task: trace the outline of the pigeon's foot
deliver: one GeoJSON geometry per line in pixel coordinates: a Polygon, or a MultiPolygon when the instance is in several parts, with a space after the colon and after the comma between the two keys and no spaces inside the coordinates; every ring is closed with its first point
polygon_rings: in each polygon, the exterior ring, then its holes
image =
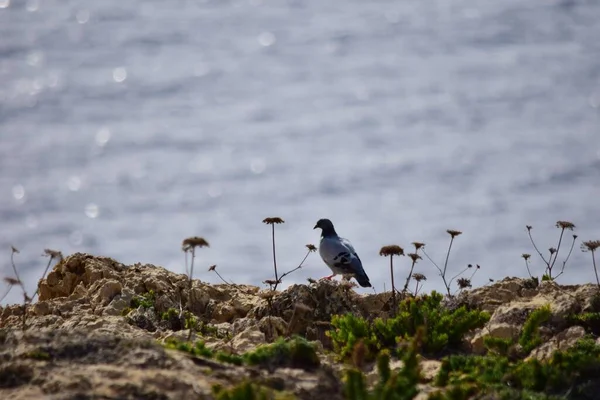
{"type": "Polygon", "coordinates": [[[320,279],[321,280],[331,280],[335,275],[334,273],[333,275],[327,276],[320,279]]]}

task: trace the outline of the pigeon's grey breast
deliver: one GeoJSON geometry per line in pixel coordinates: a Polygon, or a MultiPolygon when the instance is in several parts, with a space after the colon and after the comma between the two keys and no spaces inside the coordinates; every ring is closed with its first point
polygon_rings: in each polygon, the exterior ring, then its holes
{"type": "Polygon", "coordinates": [[[362,265],[353,247],[348,240],[337,237],[325,237],[320,240],[319,252],[323,260],[335,274],[353,274],[362,270],[362,265]]]}

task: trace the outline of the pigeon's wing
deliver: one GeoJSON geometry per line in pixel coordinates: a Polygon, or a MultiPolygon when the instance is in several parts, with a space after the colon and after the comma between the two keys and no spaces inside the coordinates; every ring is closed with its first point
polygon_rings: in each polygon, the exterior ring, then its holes
{"type": "Polygon", "coordinates": [[[350,242],[344,239],[338,238],[324,238],[319,249],[321,256],[327,265],[340,271],[339,273],[347,274],[362,273],[362,264],[350,242]]]}
{"type": "Polygon", "coordinates": [[[351,243],[346,239],[341,238],[342,243],[348,248],[354,257],[351,263],[352,268],[354,272],[354,278],[356,279],[360,286],[365,287],[372,287],[369,279],[363,268],[362,263],[358,255],[354,249],[351,243]]]}

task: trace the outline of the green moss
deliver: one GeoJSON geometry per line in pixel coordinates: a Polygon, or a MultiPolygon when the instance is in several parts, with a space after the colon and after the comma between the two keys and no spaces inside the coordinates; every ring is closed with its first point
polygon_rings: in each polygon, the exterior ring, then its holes
{"type": "Polygon", "coordinates": [[[532,312],[525,323],[521,334],[519,338],[519,343],[522,347],[524,352],[528,353],[542,343],[542,340],[539,334],[539,327],[550,319],[551,315],[550,305],[546,305],[532,312]]]}
{"type": "Polygon", "coordinates": [[[131,308],[136,309],[140,307],[146,308],[150,308],[154,307],[155,301],[155,292],[152,290],[141,295],[135,296],[131,299],[130,304],[131,308]]]}
{"type": "Polygon", "coordinates": [[[125,307],[121,312],[122,317],[123,316],[127,316],[132,310],[133,312],[133,309],[129,307],[125,307]]]}
{"type": "Polygon", "coordinates": [[[273,368],[278,367],[288,367],[310,369],[318,367],[320,363],[315,347],[304,338],[295,336],[291,339],[287,340],[280,338],[275,343],[259,346],[253,351],[246,353],[242,356],[245,363],[249,365],[256,365],[273,368]]]}
{"type": "Polygon", "coordinates": [[[425,331],[421,344],[423,352],[429,354],[437,354],[446,350],[457,349],[461,346],[464,335],[473,329],[481,327],[489,320],[490,316],[487,312],[476,310],[469,310],[464,306],[453,309],[449,309],[442,304],[443,296],[435,291],[428,295],[405,299],[398,305],[398,312],[394,317],[386,319],[377,318],[372,323],[354,315],[334,316],[331,323],[333,328],[327,334],[332,340],[335,351],[343,358],[348,358],[357,342],[361,339],[367,348],[367,358],[372,359],[379,350],[387,348],[391,349],[395,348],[398,342],[408,340],[414,337],[419,328],[424,327],[425,331]]]}

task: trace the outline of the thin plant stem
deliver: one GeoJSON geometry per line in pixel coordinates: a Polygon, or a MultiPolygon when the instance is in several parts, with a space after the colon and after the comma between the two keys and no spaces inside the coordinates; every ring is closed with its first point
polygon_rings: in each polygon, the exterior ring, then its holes
{"type": "Polygon", "coordinates": [[[10,292],[13,286],[12,284],[10,285],[8,285],[8,287],[6,291],[0,298],[0,302],[2,302],[4,299],[10,292]]]}
{"type": "Polygon", "coordinates": [[[392,292],[392,300],[394,308],[395,311],[396,307],[396,293],[394,280],[393,265],[393,254],[391,254],[390,257],[390,272],[391,276],[392,292]]]}
{"type": "MultiPolygon", "coordinates": [[[[54,258],[54,257],[51,256],[42,276],[42,277],[40,281],[44,279],[49,268],[54,258]]],[[[31,299],[31,301],[38,295],[39,291],[39,282],[35,293],[34,294],[31,299]]]]}
{"type": "Polygon", "coordinates": [[[444,266],[443,275],[445,275],[446,274],[447,266],[449,258],[449,256],[453,242],[454,238],[454,236],[451,236],[451,240],[449,246],[446,258],[444,266]]]}
{"type": "Polygon", "coordinates": [[[533,246],[536,251],[542,259],[547,266],[549,266],[549,262],[545,260],[544,256],[542,254],[537,247],[532,237],[530,229],[528,229],[528,235],[533,246]]]}
{"type": "Polygon", "coordinates": [[[278,275],[276,261],[275,239],[275,228],[273,223],[272,226],[272,241],[273,253],[273,257],[275,276],[275,281],[277,281],[279,280],[278,275]]]}
{"type": "Polygon", "coordinates": [[[426,253],[424,247],[422,250],[423,253],[428,259],[438,270],[445,286],[447,291],[448,295],[451,296],[450,288],[446,280],[445,276],[445,272],[443,272],[441,268],[434,262],[430,256],[426,253]]]}
{"type": "Polygon", "coordinates": [[[474,272],[473,272],[469,278],[469,281],[471,281],[479,269],[480,268],[475,268],[474,272]]]}
{"type": "Polygon", "coordinates": [[[592,250],[591,252],[592,254],[593,266],[597,282],[599,289],[600,287],[600,280],[598,274],[595,258],[595,250],[592,250]]]}
{"type": "Polygon", "coordinates": [[[569,251],[566,258],[565,259],[562,266],[561,271],[555,278],[555,279],[562,275],[563,274],[567,263],[571,255],[576,239],[576,235],[574,235],[573,238],[573,240],[569,251]]]}
{"type": "Polygon", "coordinates": [[[528,261],[527,259],[523,260],[525,261],[527,270],[530,277],[530,278],[534,278],[533,277],[531,273],[529,268],[528,261]]]}
{"type": "Polygon", "coordinates": [[[26,291],[24,285],[21,280],[16,267],[14,260],[14,256],[15,252],[13,251],[11,254],[11,264],[16,277],[22,289],[24,295],[26,296],[26,291]]]}
{"type": "Polygon", "coordinates": [[[441,275],[442,273],[442,271],[439,267],[427,253],[426,252],[424,247],[422,250],[423,253],[432,264],[437,268],[440,273],[441,275]]]}
{"type": "Polygon", "coordinates": [[[551,273],[558,256],[560,249],[565,228],[562,228],[555,254],[554,255],[554,259],[549,267],[549,272],[551,278],[551,273]]]}
{"type": "Polygon", "coordinates": [[[187,251],[184,252],[185,262],[185,269],[186,275],[188,275],[189,277],[188,260],[188,255],[187,251]]]}
{"type": "Polygon", "coordinates": [[[451,285],[451,284],[454,280],[455,279],[457,278],[464,273],[470,268],[468,267],[467,267],[461,271],[453,277],[452,278],[451,280],[450,278],[449,285],[451,285]]]}
{"type": "MultiPolygon", "coordinates": [[[[193,289],[192,291],[193,283],[193,273],[195,254],[195,248],[194,245],[191,249],[191,253],[192,253],[190,269],[189,278],[189,293],[190,301],[188,305],[189,310],[187,310],[191,313],[192,313],[193,301],[193,289]]],[[[192,327],[190,322],[189,327],[188,341],[192,340],[191,339],[192,333],[192,327]]]]}
{"type": "Polygon", "coordinates": [[[302,260],[300,264],[295,268],[281,275],[277,280],[273,290],[276,290],[279,283],[281,283],[282,279],[286,276],[299,269],[303,266],[303,264],[311,252],[310,250],[309,250],[302,260]]]}
{"type": "Polygon", "coordinates": [[[411,269],[410,270],[406,281],[404,286],[403,291],[405,293],[408,288],[410,279],[411,279],[415,264],[416,264],[416,259],[412,261],[411,269]]]}
{"type": "Polygon", "coordinates": [[[214,271],[221,280],[226,284],[232,286],[233,284],[229,282],[228,282],[220,275],[218,271],[216,271],[216,268],[214,271]]]}

